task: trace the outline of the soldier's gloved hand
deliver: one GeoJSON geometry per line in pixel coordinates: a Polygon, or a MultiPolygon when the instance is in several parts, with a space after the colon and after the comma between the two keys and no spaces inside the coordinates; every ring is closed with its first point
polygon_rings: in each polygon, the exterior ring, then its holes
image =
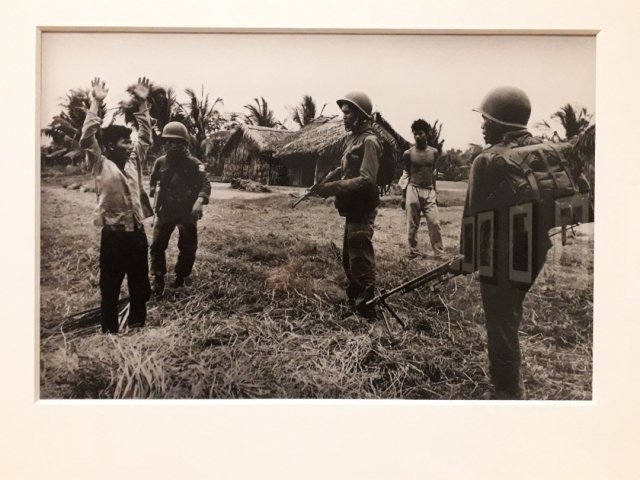
{"type": "Polygon", "coordinates": [[[149,197],[153,198],[155,194],[155,189],[150,189],[149,193],[149,197]]]}
{"type": "Polygon", "coordinates": [[[401,201],[400,206],[402,210],[405,210],[406,206],[406,190],[403,190],[402,197],[401,201]]]}
{"type": "Polygon", "coordinates": [[[197,219],[201,219],[203,215],[203,209],[202,204],[203,206],[203,201],[201,197],[198,197],[198,198],[194,204],[192,210],[192,215],[197,219]]]}
{"type": "Polygon", "coordinates": [[[319,196],[325,198],[335,195],[336,187],[338,182],[328,182],[323,184],[318,185],[314,190],[314,194],[319,196]]]}

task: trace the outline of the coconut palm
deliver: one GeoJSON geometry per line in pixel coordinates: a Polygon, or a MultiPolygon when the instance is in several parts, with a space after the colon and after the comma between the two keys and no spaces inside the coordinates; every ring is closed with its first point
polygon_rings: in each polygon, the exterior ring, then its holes
{"type": "MultiPolygon", "coordinates": [[[[166,89],[151,82],[150,87],[149,95],[147,100],[149,105],[149,112],[154,122],[154,130],[161,132],[165,125],[169,122],[180,116],[179,107],[174,90],[171,88],[166,89]]],[[[126,122],[133,125],[137,130],[137,122],[134,113],[137,112],[137,106],[133,98],[128,101],[120,101],[118,109],[118,114],[123,116],[126,122]]],[[[133,92],[136,85],[133,84],[127,87],[127,92],[133,96],[133,92]]]]}
{"type": "MultiPolygon", "coordinates": [[[[589,114],[586,108],[567,103],[549,117],[552,119],[558,119],[565,131],[565,141],[572,139],[583,132],[588,128],[593,114],[589,114]]],[[[545,128],[552,130],[551,124],[544,120],[536,124],[536,126],[545,128]]],[[[558,133],[554,131],[554,139],[558,133]]]]}
{"type": "MultiPolygon", "coordinates": [[[[184,116],[177,101],[173,88],[166,88],[156,85],[152,82],[147,100],[149,105],[149,112],[152,119],[152,144],[148,152],[148,156],[143,161],[143,167],[147,167],[148,161],[161,154],[162,148],[161,134],[165,125],[171,121],[178,120],[182,120],[184,116]]],[[[118,115],[123,116],[126,123],[131,124],[137,131],[138,125],[134,113],[139,110],[133,96],[133,92],[137,84],[133,84],[127,87],[127,92],[132,95],[131,100],[119,102],[118,111],[118,115]]]]}
{"type": "Polygon", "coordinates": [[[205,96],[203,86],[199,97],[190,87],[184,90],[190,100],[185,104],[181,104],[179,108],[180,113],[175,120],[182,121],[188,129],[193,141],[191,146],[194,154],[200,158],[202,157],[201,146],[209,133],[219,130],[223,122],[220,112],[216,109],[216,105],[223,104],[223,98],[217,97],[211,104],[208,93],[205,96]]]}
{"type": "MultiPolygon", "coordinates": [[[[52,139],[52,148],[57,157],[77,158],[81,157],[82,151],[79,142],[84,121],[90,105],[90,91],[87,89],[71,89],[66,94],[59,105],[62,108],[61,112],[53,117],[49,125],[42,130],[42,134],[52,139]]],[[[98,115],[102,118],[105,116],[106,108],[104,104],[99,107],[98,115]]]]}
{"type": "Polygon", "coordinates": [[[249,112],[244,118],[246,124],[266,127],[275,128],[283,127],[282,123],[275,119],[273,111],[269,107],[267,102],[262,96],[260,99],[254,98],[256,105],[248,104],[244,106],[249,112]]]}
{"type": "MultiPolygon", "coordinates": [[[[303,127],[308,124],[316,118],[316,106],[315,102],[310,95],[304,95],[301,102],[291,110],[292,120],[302,128],[303,127]]],[[[319,115],[321,115],[326,106],[326,102],[322,108],[319,115]]]]}
{"type": "Polygon", "coordinates": [[[592,115],[588,114],[586,108],[577,106],[575,107],[568,102],[552,115],[551,118],[558,118],[566,132],[566,138],[569,139],[579,134],[588,128],[592,115]]]}
{"type": "Polygon", "coordinates": [[[437,119],[433,125],[427,122],[427,144],[432,147],[437,149],[440,154],[443,148],[444,140],[440,138],[442,129],[442,125],[437,119]]]}

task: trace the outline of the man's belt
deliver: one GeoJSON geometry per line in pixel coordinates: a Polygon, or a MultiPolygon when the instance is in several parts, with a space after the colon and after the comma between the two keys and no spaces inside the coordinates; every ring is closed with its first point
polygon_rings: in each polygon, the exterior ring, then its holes
{"type": "Polygon", "coordinates": [[[133,228],[133,230],[127,230],[126,226],[121,224],[108,224],[103,226],[103,229],[114,232],[139,231],[144,229],[142,225],[135,224],[133,228]]]}

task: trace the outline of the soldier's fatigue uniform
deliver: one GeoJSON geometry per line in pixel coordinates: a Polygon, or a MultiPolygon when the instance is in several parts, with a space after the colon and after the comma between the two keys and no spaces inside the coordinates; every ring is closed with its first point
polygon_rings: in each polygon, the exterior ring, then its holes
{"type": "MultiPolygon", "coordinates": [[[[480,288],[486,319],[490,372],[497,399],[514,399],[523,398],[524,394],[520,373],[521,357],[518,334],[523,312],[522,304],[531,284],[520,284],[512,282],[509,278],[509,207],[515,204],[516,200],[508,182],[509,171],[503,159],[496,156],[505,149],[542,143],[525,129],[506,133],[502,143],[489,147],[475,159],[470,170],[469,185],[463,216],[473,215],[493,209],[496,213],[496,276],[493,280],[480,277],[480,288]]],[[[537,228],[534,221],[533,244],[534,248],[533,281],[537,277],[545,262],[547,252],[551,245],[547,232],[544,228],[537,228]]]]}
{"type": "Polygon", "coordinates": [[[203,199],[203,204],[208,204],[211,191],[211,186],[206,174],[204,166],[199,160],[188,154],[185,158],[170,160],[165,156],[158,158],[154,164],[150,178],[150,190],[153,197],[157,189],[156,210],[157,220],[154,226],[151,249],[151,268],[153,276],[163,276],[167,273],[165,252],[172,234],[177,226],[179,232],[178,245],[179,253],[175,269],[176,276],[184,278],[190,274],[195,260],[198,239],[197,234],[197,219],[192,213],[192,208],[198,196],[203,199]]]}
{"type": "Polygon", "coordinates": [[[379,195],[377,185],[377,177],[382,149],[374,130],[364,124],[352,131],[346,142],[346,147],[341,160],[341,180],[325,183],[326,193],[335,195],[335,205],[340,215],[346,218],[343,240],[343,267],[348,281],[346,291],[349,300],[362,315],[372,316],[374,310],[365,308],[364,304],[374,296],[376,276],[374,250],[372,240],[374,223],[379,203],[379,195]]]}
{"type": "Polygon", "coordinates": [[[403,177],[407,181],[406,196],[407,235],[411,254],[417,254],[417,232],[419,228],[421,213],[426,218],[431,244],[436,256],[440,257],[443,253],[443,245],[436,198],[434,171],[437,157],[437,150],[429,145],[423,151],[415,146],[404,152],[402,161],[404,170],[403,177]]]}
{"type": "Polygon", "coordinates": [[[142,187],[140,163],[145,157],[151,141],[151,132],[149,111],[135,113],[138,125],[138,137],[130,157],[125,163],[122,170],[112,161],[103,155],[96,139],[96,134],[100,127],[102,119],[91,111],[87,112],[82,131],[81,143],[94,176],[97,198],[97,206],[95,210],[95,224],[101,227],[100,262],[101,318],[102,330],[116,333],[118,329],[118,316],[117,305],[123,278],[127,275],[130,299],[129,326],[143,326],[146,319],[146,303],[150,297],[150,288],[148,276],[148,245],[142,222],[144,218],[152,215],[148,198],[142,187]]]}

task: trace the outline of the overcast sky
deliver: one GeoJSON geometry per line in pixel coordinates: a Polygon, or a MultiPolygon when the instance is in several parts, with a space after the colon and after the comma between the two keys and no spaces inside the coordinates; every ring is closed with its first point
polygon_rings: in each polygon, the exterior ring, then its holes
{"type": "Polygon", "coordinates": [[[147,76],[158,85],[175,88],[179,101],[185,101],[184,89],[189,87],[200,93],[202,87],[212,100],[220,96],[225,102],[220,111],[247,113],[243,107],[257,97],[264,97],[280,121],[295,129],[288,110],[307,94],[312,96],[319,108],[326,102],[325,114],[339,114],[335,100],[350,90],[360,90],[369,94],[375,106],[404,137],[411,141],[410,123],[418,117],[433,123],[437,119],[443,124],[444,148],[465,148],[470,142],[482,143],[479,115],[472,111],[491,88],[501,85],[519,86],[529,94],[533,107],[529,126],[546,119],[564,103],[580,104],[595,114],[595,37],[417,35],[237,34],[81,33],[52,32],[42,35],[41,128],[59,111],[60,98],[71,88],[88,88],[93,77],[98,76],[105,80],[109,89],[108,106],[113,107],[126,96],[123,90],[140,76],[147,76]]]}

